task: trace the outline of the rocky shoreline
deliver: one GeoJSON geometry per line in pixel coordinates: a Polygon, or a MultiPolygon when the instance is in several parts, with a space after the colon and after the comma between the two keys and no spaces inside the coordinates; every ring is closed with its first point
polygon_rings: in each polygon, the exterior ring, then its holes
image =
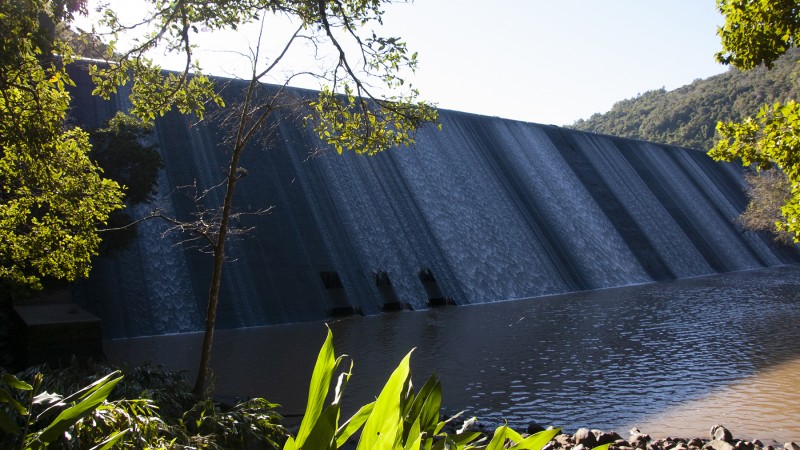
{"type": "MultiPolygon", "coordinates": [[[[794,442],[787,442],[782,445],[777,443],[766,444],[758,440],[750,441],[735,439],[730,431],[722,425],[717,425],[711,428],[709,438],[693,438],[689,439],[668,437],[661,439],[653,439],[647,434],[641,432],[637,427],[630,430],[630,436],[626,439],[615,432],[607,432],[585,428],[581,428],[571,435],[567,434],[559,434],[541,450],[589,450],[595,447],[608,444],[610,450],[781,450],[800,450],[800,445],[794,442]]],[[[535,424],[529,424],[527,432],[531,434],[545,429],[535,424]]]]}

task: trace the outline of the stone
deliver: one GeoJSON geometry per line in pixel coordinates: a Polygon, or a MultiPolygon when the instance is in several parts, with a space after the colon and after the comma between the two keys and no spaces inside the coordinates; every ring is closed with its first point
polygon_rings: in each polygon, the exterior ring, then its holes
{"type": "Polygon", "coordinates": [[[537,423],[533,422],[530,422],[527,426],[526,432],[530,435],[535,434],[537,433],[545,430],[545,427],[542,426],[537,423]]]}
{"type": "Polygon", "coordinates": [[[593,429],[592,432],[595,438],[595,446],[613,443],[622,438],[618,433],[614,432],[605,432],[601,430],[597,430],[593,429]]]}
{"type": "Polygon", "coordinates": [[[733,445],[725,441],[717,439],[715,439],[708,442],[703,448],[707,450],[735,450],[733,445]]]}
{"type": "Polygon", "coordinates": [[[587,428],[579,428],[572,437],[576,445],[581,445],[581,444],[585,447],[591,448],[597,445],[595,436],[593,432],[587,428]]]}
{"type": "Polygon", "coordinates": [[[712,427],[710,432],[712,440],[717,440],[726,442],[731,443],[733,439],[731,432],[726,428],[722,425],[716,425],[712,427]]]}
{"type": "Polygon", "coordinates": [[[573,446],[574,444],[572,437],[567,434],[560,434],[556,436],[555,435],[554,441],[556,441],[561,447],[568,448],[573,446]]]}
{"type": "Polygon", "coordinates": [[[647,444],[650,440],[650,436],[646,434],[639,433],[631,436],[628,440],[629,444],[633,447],[638,448],[646,448],[647,444]]]}
{"type": "Polygon", "coordinates": [[[702,448],[705,444],[705,443],[702,439],[698,438],[692,438],[687,444],[691,447],[695,447],[702,448]]]}
{"type": "Polygon", "coordinates": [[[734,444],[734,448],[737,450],[753,450],[755,449],[755,445],[753,443],[746,441],[739,440],[734,444]]]}

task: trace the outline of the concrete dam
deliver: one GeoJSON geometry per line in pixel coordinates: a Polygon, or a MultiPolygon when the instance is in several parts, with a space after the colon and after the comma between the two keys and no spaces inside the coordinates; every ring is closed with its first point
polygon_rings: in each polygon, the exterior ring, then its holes
{"type": "MultiPolygon", "coordinates": [[[[273,207],[269,215],[243,217],[241,225],[254,227],[251,234],[229,242],[217,326],[224,329],[318,320],[350,314],[372,315],[443,305],[465,305],[653,282],[800,262],[797,248],[775,245],[769,236],[743,231],[735,220],[746,204],[741,167],[714,162],[702,151],[569,130],[563,128],[441,110],[442,132],[428,126],[418,132],[416,146],[391,150],[369,157],[331,151],[311,154],[323,146],[310,130],[281,115],[273,116],[274,140],[255,139],[245,151],[242,164],[249,174],[238,183],[234,203],[241,212],[273,207]]],[[[163,234],[168,224],[152,219],[138,226],[138,237],[131,247],[111,257],[96,257],[91,277],[74,287],[73,296],[81,305],[103,319],[106,339],[196,331],[202,329],[212,257],[180,244],[181,236],[163,234]]],[[[193,200],[174,187],[196,183],[201,190],[220,183],[228,160],[218,123],[210,119],[195,124],[193,118],[174,113],[157,120],[154,136],[165,164],[159,179],[158,205],[167,213],[186,219],[197,208],[193,200]]],[[[92,85],[85,72],[75,71],[73,118],[85,128],[97,127],[127,105],[123,96],[109,102],[90,95],[92,85]]],[[[221,204],[222,191],[209,194],[209,205],[221,204]]],[[[138,206],[133,216],[145,216],[154,206],[138,206]]]]}

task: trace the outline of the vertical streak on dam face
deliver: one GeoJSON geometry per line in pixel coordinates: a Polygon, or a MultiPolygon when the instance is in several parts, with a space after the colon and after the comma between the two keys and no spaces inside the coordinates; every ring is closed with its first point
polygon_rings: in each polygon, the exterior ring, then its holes
{"type": "MultiPolygon", "coordinates": [[[[274,207],[268,215],[242,217],[237,225],[254,228],[250,234],[229,243],[217,326],[228,328],[316,320],[344,314],[375,314],[394,309],[422,309],[438,303],[471,304],[633,284],[800,261],[796,248],[779,248],[764,236],[742,232],[733,220],[746,205],[739,168],[713,162],[702,152],[521,122],[441,110],[443,132],[427,126],[418,133],[417,145],[367,157],[325,151],[324,146],[293,117],[277,117],[269,124],[273,134],[252,141],[241,162],[249,174],[238,183],[234,203],[240,212],[274,207]]],[[[115,256],[96,258],[92,277],[74,288],[80,302],[103,318],[107,338],[200,330],[208,288],[211,257],[181,245],[177,236],[161,236],[167,225],[151,222],[139,228],[139,237],[131,248],[115,256]]],[[[228,160],[219,123],[209,119],[197,124],[175,113],[157,120],[156,137],[165,165],[159,184],[159,207],[185,220],[198,209],[195,201],[174,187],[196,184],[200,191],[220,183],[228,160]]],[[[92,96],[88,77],[76,72],[74,120],[88,127],[97,126],[127,105],[120,101],[104,102],[92,96]]],[[[208,207],[219,203],[222,191],[207,194],[208,207]]],[[[151,206],[145,205],[136,212],[144,216],[151,206]]]]}

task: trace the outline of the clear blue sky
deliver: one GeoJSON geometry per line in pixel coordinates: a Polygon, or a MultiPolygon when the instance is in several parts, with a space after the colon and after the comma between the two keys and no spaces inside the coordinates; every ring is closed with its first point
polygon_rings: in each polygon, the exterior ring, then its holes
{"type": "MultiPolygon", "coordinates": [[[[650,90],[664,88],[670,90],[725,71],[725,67],[714,62],[713,54],[721,48],[715,31],[723,21],[712,0],[417,0],[410,4],[394,4],[386,8],[384,34],[402,36],[411,50],[419,52],[420,66],[412,81],[425,98],[443,108],[546,124],[566,125],[597,112],[606,112],[616,102],[650,90]]],[[[247,70],[247,61],[230,62],[228,50],[247,51],[249,39],[241,32],[237,34],[206,36],[201,33],[198,40],[202,48],[217,50],[197,53],[205,72],[222,74],[235,72],[234,67],[241,65],[247,70]]],[[[111,0],[111,8],[135,8],[135,0],[111,0]]]]}
{"type": "Polygon", "coordinates": [[[654,89],[673,89],[728,70],[715,62],[713,56],[721,48],[715,29],[724,22],[713,0],[465,0],[458,1],[417,0],[413,5],[395,5],[386,20],[387,26],[402,33],[412,48],[418,49],[421,62],[415,82],[426,97],[438,102],[440,107],[541,123],[563,125],[609,110],[615,102],[654,89]]]}

